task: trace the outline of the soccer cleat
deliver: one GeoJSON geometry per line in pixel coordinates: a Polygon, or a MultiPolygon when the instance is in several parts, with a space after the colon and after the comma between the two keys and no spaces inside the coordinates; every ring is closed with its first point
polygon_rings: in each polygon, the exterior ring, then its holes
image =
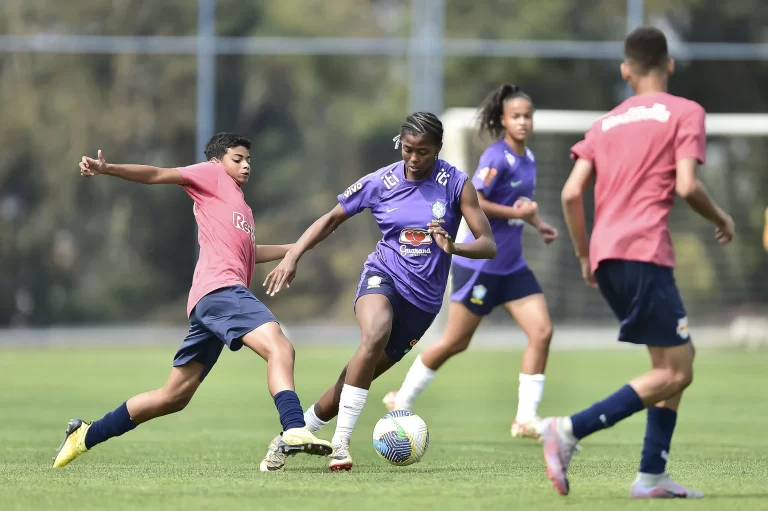
{"type": "Polygon", "coordinates": [[[399,391],[391,391],[385,395],[383,399],[383,403],[386,407],[389,412],[394,411],[396,406],[396,398],[399,391]]]}
{"type": "Polygon", "coordinates": [[[336,472],[342,470],[351,471],[353,463],[349,450],[349,438],[342,438],[338,443],[334,443],[333,452],[330,457],[329,466],[329,470],[336,472]]]}
{"type": "Polygon", "coordinates": [[[574,452],[580,449],[578,443],[566,432],[563,424],[564,418],[546,418],[541,421],[539,430],[546,466],[546,472],[554,487],[561,495],[569,495],[569,483],[567,477],[568,468],[574,452]]]}
{"type": "Polygon", "coordinates": [[[264,458],[259,465],[260,471],[264,472],[279,471],[283,471],[287,455],[278,450],[278,446],[281,441],[281,435],[279,435],[273,439],[269,445],[268,450],[264,458]]]}
{"type": "Polygon", "coordinates": [[[635,499],[654,499],[677,498],[686,498],[697,499],[704,498],[704,494],[699,491],[687,488],[673,481],[667,473],[657,475],[647,474],[639,474],[630,489],[630,498],[635,499]]]}
{"type": "Polygon", "coordinates": [[[52,467],[57,468],[63,467],[88,450],[85,444],[85,440],[86,434],[92,423],[75,418],[69,421],[65,434],[65,438],[57,450],[52,461],[52,467]]]}
{"type": "Polygon", "coordinates": [[[530,438],[538,440],[540,436],[538,429],[540,424],[540,418],[536,417],[528,421],[520,422],[516,417],[511,426],[511,436],[515,438],[530,438]]]}
{"type": "Polygon", "coordinates": [[[327,456],[332,453],[333,449],[329,441],[319,439],[304,426],[299,428],[293,428],[283,432],[277,440],[276,451],[289,456],[299,453],[321,456],[327,456]]]}

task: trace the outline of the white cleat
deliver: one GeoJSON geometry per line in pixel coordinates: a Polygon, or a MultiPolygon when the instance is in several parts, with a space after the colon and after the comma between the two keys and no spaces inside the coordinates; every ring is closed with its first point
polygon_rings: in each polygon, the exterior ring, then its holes
{"type": "Polygon", "coordinates": [[[352,468],[353,462],[349,450],[349,438],[342,438],[340,442],[333,444],[333,452],[330,456],[329,467],[330,470],[336,472],[341,470],[350,471],[352,468]]]}
{"type": "Polygon", "coordinates": [[[396,407],[396,398],[399,391],[391,391],[385,395],[382,401],[385,406],[389,412],[395,411],[396,407]]]}
{"type": "Polygon", "coordinates": [[[277,450],[281,440],[281,435],[279,435],[273,439],[269,445],[268,450],[264,458],[259,465],[260,471],[264,472],[283,471],[287,455],[277,450]]]}
{"type": "Polygon", "coordinates": [[[515,438],[530,438],[538,440],[540,436],[539,428],[540,426],[540,418],[534,416],[534,418],[524,422],[519,421],[516,417],[511,426],[511,436],[515,438]]]}
{"type": "Polygon", "coordinates": [[[667,473],[657,475],[653,474],[639,474],[630,489],[630,499],[661,499],[678,498],[699,499],[704,498],[704,494],[699,491],[687,488],[673,481],[667,473]]]}

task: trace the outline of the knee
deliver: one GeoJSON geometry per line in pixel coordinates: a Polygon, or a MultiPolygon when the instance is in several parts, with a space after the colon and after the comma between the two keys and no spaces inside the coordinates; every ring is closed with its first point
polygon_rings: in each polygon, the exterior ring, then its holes
{"type": "Polygon", "coordinates": [[[372,352],[378,352],[383,350],[389,338],[391,331],[391,323],[388,321],[375,321],[361,328],[361,349],[372,352]]]}
{"type": "Polygon", "coordinates": [[[277,335],[267,347],[265,357],[266,361],[273,360],[284,360],[295,361],[295,350],[289,339],[283,335],[277,335]]]}
{"type": "Polygon", "coordinates": [[[183,410],[191,401],[196,389],[192,387],[188,387],[184,388],[164,389],[162,404],[163,409],[167,413],[175,413],[183,410]]]}
{"type": "Polygon", "coordinates": [[[445,350],[449,356],[453,356],[459,354],[463,352],[470,346],[471,337],[469,336],[457,337],[459,338],[450,339],[444,342],[445,350]]]}
{"type": "Polygon", "coordinates": [[[531,336],[529,340],[533,345],[538,346],[544,348],[548,348],[550,344],[553,334],[553,326],[549,323],[545,323],[540,325],[533,331],[531,336]]]}
{"type": "Polygon", "coordinates": [[[684,368],[681,368],[670,370],[668,379],[675,392],[681,392],[691,385],[693,378],[693,372],[692,367],[688,367],[684,368]]]}

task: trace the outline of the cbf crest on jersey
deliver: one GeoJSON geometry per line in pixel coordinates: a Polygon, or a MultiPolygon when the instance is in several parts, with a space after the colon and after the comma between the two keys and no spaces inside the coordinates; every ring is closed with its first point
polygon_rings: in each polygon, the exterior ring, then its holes
{"type": "Polygon", "coordinates": [[[431,209],[434,220],[441,223],[445,221],[441,219],[446,215],[446,204],[440,200],[436,200],[432,205],[431,209]]]}

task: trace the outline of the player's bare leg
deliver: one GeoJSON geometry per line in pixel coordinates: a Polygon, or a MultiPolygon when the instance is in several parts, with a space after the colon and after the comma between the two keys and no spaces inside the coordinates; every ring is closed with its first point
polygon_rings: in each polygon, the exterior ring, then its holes
{"type": "Polygon", "coordinates": [[[285,429],[276,443],[276,450],[287,455],[293,455],[299,453],[326,456],[332,452],[330,443],[324,440],[319,439],[305,427],[302,410],[295,394],[294,373],[295,350],[276,322],[268,322],[251,331],[242,338],[242,343],[263,358],[267,363],[267,374],[268,386],[270,393],[275,399],[285,429]],[[284,407],[287,411],[281,409],[280,399],[284,396],[292,401],[288,407],[284,407]]]}
{"type": "MultiPolygon", "coordinates": [[[[649,407],[665,410],[654,405],[666,400],[673,404],[679,404],[680,394],[692,383],[694,350],[690,341],[683,345],[664,347],[648,346],[654,369],[636,378],[609,397],[570,417],[554,417],[543,420],[541,424],[541,436],[548,475],[557,491],[563,496],[569,493],[567,473],[570,462],[579,440],[593,433],[611,426],[637,412],[649,407]]],[[[649,492],[647,498],[678,497],[697,498],[703,496],[700,492],[686,489],[672,482],[664,472],[652,481],[642,481],[645,487],[660,488],[659,492],[649,492]]],[[[658,434],[668,443],[674,428],[674,423],[669,430],[658,434]]],[[[658,412],[652,410],[650,417],[658,412]]],[[[636,497],[634,493],[636,482],[631,496],[636,497]]],[[[653,418],[654,422],[663,422],[653,418]]]]}
{"type": "Polygon", "coordinates": [[[541,292],[523,298],[505,303],[504,307],[510,315],[518,324],[528,338],[528,342],[523,354],[519,378],[518,401],[517,413],[511,427],[511,433],[513,437],[525,437],[537,439],[539,435],[538,428],[538,407],[543,395],[545,378],[544,374],[548,357],[553,330],[545,297],[541,292]]]}
{"type": "Polygon", "coordinates": [[[358,297],[355,308],[361,331],[361,342],[347,366],[345,381],[339,396],[339,404],[336,430],[332,440],[334,450],[329,463],[330,471],[351,470],[352,460],[349,450],[350,438],[356,422],[364,406],[370,386],[374,378],[379,360],[385,355],[385,348],[390,336],[394,314],[390,301],[386,296],[379,294],[371,294],[358,297]]]}
{"type": "Polygon", "coordinates": [[[399,390],[388,393],[383,400],[389,411],[399,409],[411,411],[415,400],[427,387],[434,378],[438,369],[449,359],[467,349],[475,332],[482,320],[482,316],[474,314],[465,306],[459,302],[450,302],[447,324],[440,339],[426,348],[416,358],[399,390]]]}
{"type": "MultiPolygon", "coordinates": [[[[687,488],[673,481],[666,471],[666,465],[669,455],[672,437],[683,392],[680,392],[648,408],[647,413],[647,424],[639,471],[630,491],[630,498],[701,498],[705,495],[699,491],[687,488]]],[[[695,352],[692,344],[688,342],[690,357],[690,366],[684,357],[669,356],[668,348],[660,348],[648,347],[654,369],[669,370],[677,373],[689,385],[692,380],[692,363],[695,352]]]]}
{"type": "MultiPolygon", "coordinates": [[[[341,393],[346,379],[347,366],[344,367],[336,383],[323,393],[319,399],[305,411],[304,416],[306,426],[311,432],[315,433],[321,429],[338,414],[341,393]]],[[[286,461],[286,455],[278,451],[279,435],[270,444],[266,455],[260,466],[261,471],[273,471],[282,470],[286,461]]],[[[374,380],[389,369],[396,363],[383,353],[377,364],[375,373],[374,380]]]]}
{"type": "Polygon", "coordinates": [[[163,387],[134,396],[122,405],[99,420],[92,423],[79,419],[70,420],[64,438],[53,459],[54,468],[62,467],[96,445],[113,437],[121,435],[133,429],[138,425],[152,419],[183,410],[191,400],[200,384],[200,378],[205,366],[195,360],[183,366],[172,368],[170,376],[163,387]]]}

